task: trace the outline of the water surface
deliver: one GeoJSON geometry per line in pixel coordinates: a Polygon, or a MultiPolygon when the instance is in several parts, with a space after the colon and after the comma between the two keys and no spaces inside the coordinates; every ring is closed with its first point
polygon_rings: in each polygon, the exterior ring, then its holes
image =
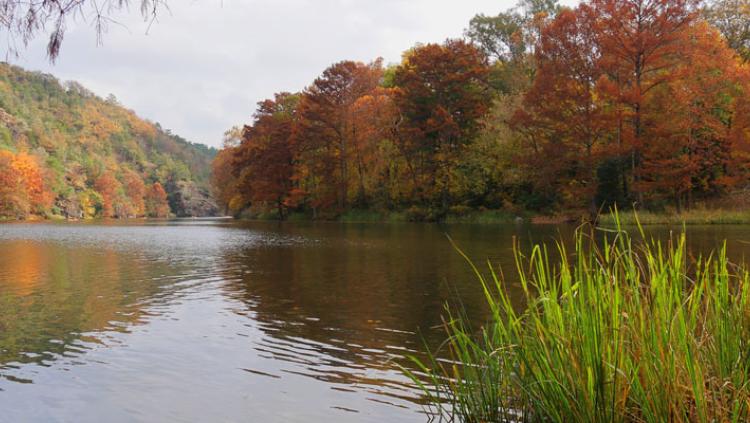
{"type": "MultiPolygon", "coordinates": [[[[219,220],[184,220],[156,222],[0,224],[0,421],[68,421],[75,422],[118,421],[426,422],[417,393],[400,373],[397,365],[409,365],[402,356],[439,345],[444,337],[440,326],[446,300],[464,308],[472,320],[480,323],[487,317],[482,295],[468,267],[447,240],[447,233],[474,259],[487,260],[513,273],[512,245],[515,238],[523,245],[571,236],[571,226],[294,223],[234,222],[219,220]]],[[[750,249],[750,226],[690,227],[689,241],[694,252],[710,250],[729,237],[731,256],[740,261],[750,249]]],[[[665,238],[670,229],[657,227],[650,231],[665,238]]],[[[511,294],[518,288],[510,282],[511,294]]]]}

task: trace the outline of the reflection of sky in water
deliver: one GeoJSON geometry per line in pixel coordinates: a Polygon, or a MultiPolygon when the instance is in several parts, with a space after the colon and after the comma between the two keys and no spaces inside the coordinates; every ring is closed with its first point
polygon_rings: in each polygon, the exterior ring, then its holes
{"type": "MultiPolygon", "coordinates": [[[[413,393],[395,365],[406,364],[401,355],[442,342],[439,326],[444,302],[456,294],[472,320],[482,323],[485,313],[482,295],[467,267],[445,239],[446,232],[474,258],[487,259],[508,271],[514,267],[510,251],[513,239],[544,241],[569,232],[571,228],[508,226],[367,225],[250,223],[195,221],[126,224],[0,224],[0,421],[100,421],[103,415],[112,421],[425,421],[413,393]]],[[[723,238],[730,238],[730,252],[738,261],[750,247],[750,229],[745,227],[690,228],[690,243],[696,252],[715,248],[723,238]]],[[[669,230],[653,227],[654,234],[664,237],[669,230]]]]}

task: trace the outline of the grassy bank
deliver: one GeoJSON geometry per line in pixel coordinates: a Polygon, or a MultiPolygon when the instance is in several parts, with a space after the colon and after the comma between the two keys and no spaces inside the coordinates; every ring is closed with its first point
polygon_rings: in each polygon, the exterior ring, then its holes
{"type": "MultiPolygon", "coordinates": [[[[433,222],[487,224],[514,223],[525,220],[525,218],[505,210],[476,210],[465,208],[455,208],[447,213],[440,213],[436,210],[427,208],[412,207],[407,209],[398,211],[382,211],[363,209],[352,209],[338,215],[330,215],[314,217],[311,213],[294,212],[284,217],[289,221],[310,221],[314,220],[333,221],[352,223],[410,222],[433,222]]],[[[256,220],[281,220],[277,211],[273,210],[266,212],[254,212],[248,211],[240,215],[241,219],[256,220]]]]}
{"type": "Polygon", "coordinates": [[[512,223],[523,219],[510,212],[502,210],[473,210],[465,209],[453,210],[446,214],[442,215],[433,210],[413,207],[402,211],[381,212],[366,210],[354,210],[348,211],[333,219],[334,220],[345,222],[432,222],[455,223],[489,224],[506,223],[512,223]]]}
{"type": "Polygon", "coordinates": [[[448,360],[414,360],[423,370],[418,374],[407,372],[423,389],[432,411],[447,419],[466,422],[547,421],[556,422],[738,422],[749,421],[750,391],[750,278],[745,269],[731,266],[724,251],[691,262],[687,255],[684,235],[664,244],[654,241],[637,244],[619,227],[602,242],[592,242],[589,233],[578,232],[573,255],[558,244],[560,263],[553,263],[545,247],[535,246],[527,257],[518,251],[517,261],[526,307],[517,311],[506,294],[503,280],[495,273],[475,270],[492,312],[491,321],[478,333],[472,333],[459,315],[448,315],[445,326],[450,336],[446,344],[448,360]]]}
{"type": "MultiPolygon", "coordinates": [[[[669,212],[660,213],[638,212],[637,215],[633,212],[619,214],[620,222],[624,225],[637,225],[639,220],[641,225],[665,224],[707,225],[709,224],[750,224],[750,211],[717,209],[695,209],[679,213],[669,212]]],[[[600,222],[605,225],[615,226],[615,216],[610,214],[601,216],[600,222]]]]}
{"type": "MultiPolygon", "coordinates": [[[[314,216],[310,213],[294,212],[284,217],[288,221],[309,221],[314,220],[335,221],[355,223],[404,222],[432,222],[486,224],[496,224],[525,222],[533,224],[578,224],[587,218],[586,212],[562,212],[552,215],[535,214],[531,212],[520,213],[511,211],[486,209],[478,210],[458,206],[452,208],[446,213],[430,208],[413,207],[398,211],[382,211],[366,209],[353,209],[337,215],[314,216]]],[[[668,212],[657,213],[649,212],[638,212],[637,219],[635,212],[619,213],[618,218],[623,226],[667,224],[667,225],[750,224],[750,211],[723,209],[694,209],[680,213],[668,212]]],[[[242,214],[240,218],[252,220],[280,220],[278,211],[272,210],[263,212],[247,212],[242,214]]],[[[611,228],[616,224],[614,214],[602,214],[598,223],[611,228]]]]}

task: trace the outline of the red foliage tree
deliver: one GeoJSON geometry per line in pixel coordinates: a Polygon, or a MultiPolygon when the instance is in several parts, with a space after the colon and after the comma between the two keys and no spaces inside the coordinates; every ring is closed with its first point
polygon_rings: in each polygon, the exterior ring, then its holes
{"type": "Polygon", "coordinates": [[[298,96],[287,93],[280,93],[275,96],[274,100],[267,100],[259,103],[253,125],[245,128],[242,141],[234,153],[235,159],[233,165],[238,178],[238,190],[252,202],[269,203],[274,205],[279,214],[280,218],[284,218],[287,198],[292,188],[293,164],[293,152],[290,140],[296,116],[298,96]]]}
{"type": "Polygon", "coordinates": [[[489,71],[486,57],[473,45],[461,40],[449,40],[442,44],[429,44],[417,47],[406,54],[402,64],[395,70],[394,83],[396,88],[394,101],[403,118],[401,129],[401,147],[415,173],[414,177],[417,186],[422,188],[420,196],[433,197],[437,193],[443,205],[447,205],[450,173],[462,147],[470,141],[481,127],[480,119],[489,109],[492,97],[485,82],[489,71]]]}
{"type": "Polygon", "coordinates": [[[513,125],[527,137],[529,150],[524,157],[524,164],[537,189],[551,196],[559,192],[567,203],[580,203],[583,198],[592,213],[596,212],[595,196],[597,187],[596,162],[612,152],[602,146],[611,123],[609,112],[597,98],[596,85],[602,74],[596,35],[593,31],[593,19],[585,8],[562,10],[553,21],[542,30],[539,43],[535,51],[536,67],[536,78],[524,101],[524,109],[515,114],[513,125]]]}
{"type": "MultiPolygon", "coordinates": [[[[612,107],[619,115],[617,138],[618,145],[628,153],[632,179],[636,184],[643,178],[640,165],[645,144],[652,140],[651,131],[656,123],[664,117],[653,98],[659,88],[673,81],[677,75],[675,69],[685,61],[686,38],[690,26],[697,17],[694,0],[592,0],[579,6],[594,18],[592,22],[601,54],[599,65],[606,76],[601,82],[601,95],[610,100],[612,107]]],[[[643,200],[642,191],[638,191],[639,200],[643,200]]]]}
{"type": "Polygon", "coordinates": [[[741,67],[734,52],[726,44],[718,32],[703,22],[699,22],[689,27],[681,50],[684,60],[672,70],[671,80],[653,91],[651,108],[660,112],[661,118],[653,120],[647,140],[643,145],[639,180],[636,188],[653,199],[665,198],[673,201],[678,208],[691,205],[694,196],[714,196],[731,188],[745,178],[739,178],[747,162],[739,166],[740,146],[746,144],[746,136],[732,130],[735,121],[741,120],[738,103],[747,93],[741,78],[741,67]]]}
{"type": "Polygon", "coordinates": [[[533,86],[525,97],[524,108],[516,114],[515,126],[528,137],[526,158],[529,176],[536,186],[562,196],[570,206],[586,197],[591,212],[595,212],[599,168],[606,163],[615,164],[624,199],[634,190],[640,203],[669,200],[679,207],[692,202],[693,194],[714,195],[739,182],[741,165],[732,149],[744,142],[744,133],[733,129],[745,90],[737,58],[714,29],[696,18],[694,4],[686,0],[593,0],[572,10],[564,10],[543,29],[536,51],[537,73],[533,86]]]}

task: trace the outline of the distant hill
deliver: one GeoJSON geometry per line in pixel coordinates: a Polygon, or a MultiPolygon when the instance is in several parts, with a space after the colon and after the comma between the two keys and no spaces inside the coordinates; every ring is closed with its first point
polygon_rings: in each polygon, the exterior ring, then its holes
{"type": "Polygon", "coordinates": [[[217,210],[209,195],[208,185],[211,165],[216,150],[201,144],[189,142],[154,123],[144,120],[118,103],[113,95],[103,100],[76,82],[61,83],[53,76],[2,63],[0,67],[0,217],[17,218],[36,216],[60,216],[77,218],[163,216],[169,213],[180,216],[200,216],[216,214],[217,210]]]}

